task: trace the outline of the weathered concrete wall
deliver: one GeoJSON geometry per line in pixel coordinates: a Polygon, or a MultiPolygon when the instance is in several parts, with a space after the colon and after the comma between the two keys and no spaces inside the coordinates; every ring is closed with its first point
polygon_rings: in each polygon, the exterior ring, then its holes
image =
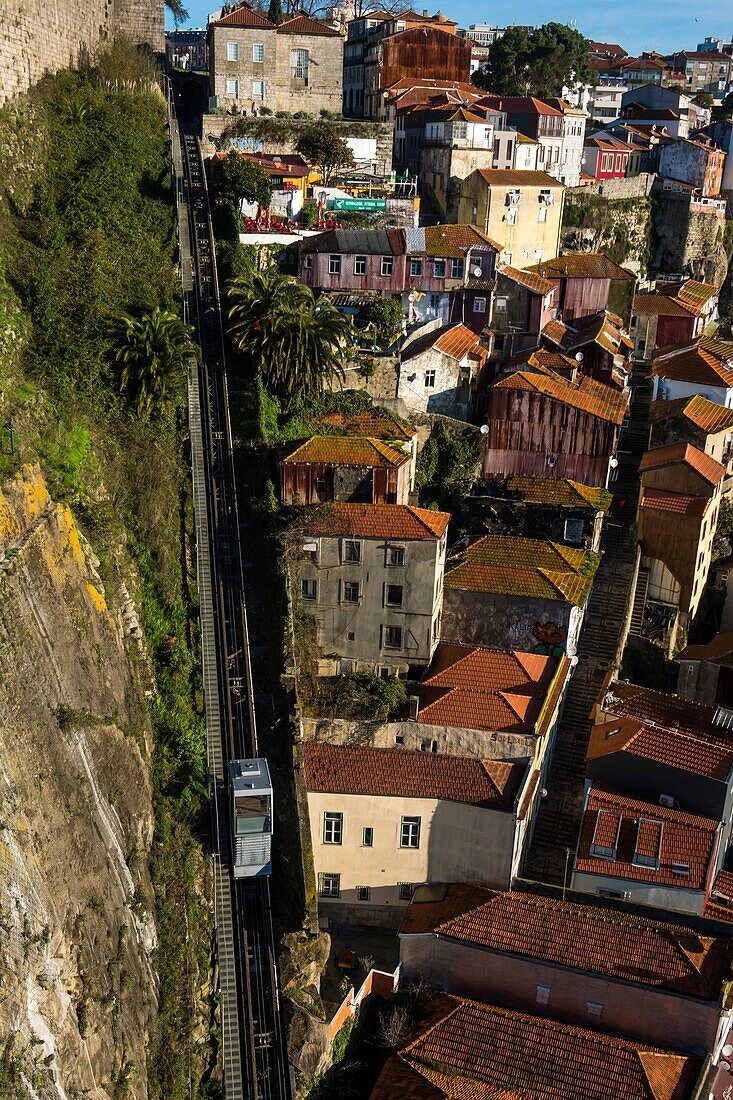
{"type": "MultiPolygon", "coordinates": [[[[615,199],[641,197],[648,197],[651,193],[656,177],[655,173],[641,173],[633,177],[600,181],[577,189],[579,194],[585,194],[592,193],[602,195],[609,199],[615,199]]],[[[565,201],[568,201],[574,192],[567,192],[565,201]]]]}
{"type": "Polygon", "coordinates": [[[438,754],[485,759],[514,760],[528,760],[534,757],[538,738],[531,734],[520,734],[434,725],[415,721],[397,721],[383,723],[375,720],[318,718],[304,716],[302,720],[303,740],[314,740],[334,744],[370,746],[381,748],[393,748],[398,745],[406,750],[427,751],[435,741],[438,754]]]}
{"type": "Polygon", "coordinates": [[[50,3],[40,0],[0,0],[0,102],[8,101],[38,81],[47,73],[78,65],[85,57],[93,56],[104,41],[116,35],[125,35],[136,41],[149,43],[157,52],[164,49],[163,0],[54,0],[50,3]]]}

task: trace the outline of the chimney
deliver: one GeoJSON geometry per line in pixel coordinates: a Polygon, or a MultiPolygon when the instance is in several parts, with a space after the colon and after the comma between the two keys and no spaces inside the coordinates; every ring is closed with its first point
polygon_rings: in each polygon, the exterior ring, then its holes
{"type": "Polygon", "coordinates": [[[409,721],[417,721],[419,712],[419,705],[420,701],[418,695],[413,695],[409,697],[409,721]]]}
{"type": "Polygon", "coordinates": [[[424,18],[428,18],[428,10],[423,8],[422,15],[424,18]]]}

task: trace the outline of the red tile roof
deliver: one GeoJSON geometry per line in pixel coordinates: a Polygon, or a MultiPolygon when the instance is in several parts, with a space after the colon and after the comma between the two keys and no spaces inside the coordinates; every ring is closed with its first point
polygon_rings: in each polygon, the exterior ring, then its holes
{"type": "Polygon", "coordinates": [[[581,253],[568,253],[553,259],[540,262],[528,269],[546,279],[571,278],[586,278],[635,281],[635,276],[625,269],[616,264],[603,254],[581,253]]]}
{"type": "Polygon", "coordinates": [[[420,723],[461,728],[543,735],[546,731],[547,722],[553,713],[570,668],[569,659],[565,657],[558,659],[533,653],[498,651],[477,647],[442,643],[437,649],[428,675],[418,689],[420,704],[418,719],[420,723]]]}
{"type": "Polygon", "coordinates": [[[712,503],[712,498],[687,495],[649,488],[642,489],[642,498],[640,502],[640,507],[649,510],[673,513],[683,516],[700,518],[705,515],[712,503]]]}
{"type": "Polygon", "coordinates": [[[498,266],[497,270],[500,275],[505,277],[518,284],[523,286],[533,292],[544,296],[550,293],[554,288],[555,284],[530,269],[524,270],[517,269],[507,264],[503,264],[498,266]]]}
{"type": "Polygon", "coordinates": [[[261,12],[253,9],[246,4],[241,4],[238,8],[214,21],[209,25],[221,26],[275,29],[275,25],[261,12]]]}
{"type": "Polygon", "coordinates": [[[461,323],[457,323],[435,330],[416,340],[403,351],[402,360],[407,361],[425,352],[433,349],[460,363],[464,358],[469,357],[483,363],[488,355],[487,349],[481,345],[479,336],[461,323]]]}
{"type": "MultiPolygon", "coordinates": [[[[299,155],[285,155],[244,152],[235,150],[235,155],[258,165],[271,176],[302,178],[309,176],[312,170],[307,161],[299,155]]],[[[215,159],[225,158],[231,154],[232,150],[225,152],[218,152],[214,154],[215,159]]]]}
{"type": "Polygon", "coordinates": [[[715,708],[632,684],[612,683],[602,698],[596,711],[596,722],[591,729],[587,752],[587,759],[594,759],[617,752],[624,752],[680,770],[702,775],[721,782],[726,781],[733,768],[733,735],[723,727],[714,725],[715,708]]]}
{"type": "Polygon", "coordinates": [[[733,431],[733,409],[728,408],[701,395],[697,394],[691,397],[668,400],[657,400],[652,403],[651,416],[653,422],[682,415],[695,426],[707,434],[733,431]]]}
{"type": "Polygon", "coordinates": [[[729,922],[733,922],[733,872],[721,868],[717,874],[709,893],[709,897],[703,909],[703,915],[710,918],[729,922]]]}
{"type": "Polygon", "coordinates": [[[632,308],[634,313],[661,316],[674,316],[689,317],[693,315],[691,310],[675,298],[670,296],[654,293],[643,293],[635,295],[632,308]]]}
{"type": "Polygon", "coordinates": [[[321,418],[321,422],[331,428],[341,428],[348,434],[382,440],[408,442],[417,434],[417,430],[408,423],[389,413],[376,411],[369,413],[347,414],[340,412],[329,413],[321,418]]]}
{"type": "Polygon", "coordinates": [[[507,482],[507,489],[530,502],[585,509],[591,511],[607,511],[612,501],[612,494],[604,488],[588,486],[570,479],[558,479],[518,475],[510,477],[507,482]]]}
{"type": "Polygon", "coordinates": [[[435,994],[430,1010],[407,1046],[385,1063],[370,1100],[571,1100],[608,1100],[685,1100],[701,1066],[697,1058],[663,1050],[642,1042],[632,1042],[570,1025],[493,1006],[435,994]]]}
{"type": "MultiPolygon", "coordinates": [[[[536,187],[544,189],[564,190],[564,185],[544,171],[530,171],[507,169],[478,169],[479,173],[488,185],[497,187],[516,186],[536,187]]],[[[561,114],[553,111],[552,113],[561,114]]]]}
{"type": "Polygon", "coordinates": [[[511,810],[527,768],[527,764],[439,755],[417,751],[336,745],[310,741],[303,745],[303,756],[306,784],[309,791],[380,797],[442,799],[500,811],[511,810]]]}
{"type": "Polygon", "coordinates": [[[410,255],[415,256],[424,255],[441,258],[465,258],[469,247],[487,245],[500,252],[501,246],[475,227],[467,224],[442,224],[435,226],[427,226],[417,231],[424,236],[424,249],[412,247],[416,236],[408,231],[408,241],[410,245],[410,255]]]}
{"type": "Polygon", "coordinates": [[[329,537],[356,537],[402,541],[436,541],[444,535],[450,521],[450,514],[408,505],[389,505],[330,502],[316,506],[301,523],[302,529],[310,535],[329,537]]]}
{"type": "Polygon", "coordinates": [[[588,793],[575,863],[575,872],[700,891],[704,891],[709,867],[717,849],[719,822],[623,795],[601,784],[594,784],[588,793]],[[594,843],[615,850],[612,858],[606,858],[594,852],[594,843]],[[605,835],[599,836],[596,830],[600,822],[607,826],[605,835]],[[656,860],[654,866],[641,865],[639,858],[656,860]]]}
{"type": "Polygon", "coordinates": [[[702,337],[696,341],[687,341],[660,349],[653,355],[653,372],[656,376],[678,381],[689,382],[703,386],[708,385],[719,388],[733,388],[733,343],[719,340],[709,337],[702,337]]]}
{"type": "Polygon", "coordinates": [[[410,456],[400,449],[394,448],[383,440],[352,436],[333,436],[317,435],[289,446],[281,456],[281,464],[326,464],[380,468],[398,468],[410,460],[410,456]]]}
{"type": "Polygon", "coordinates": [[[402,921],[400,935],[433,933],[442,939],[454,940],[483,949],[532,959],[570,969],[713,1001],[719,997],[722,984],[728,980],[733,950],[733,940],[697,933],[680,921],[666,922],[596,903],[577,903],[526,891],[498,892],[485,890],[481,899],[479,887],[451,887],[439,895],[440,886],[418,887],[402,921]]]}
{"type": "Polygon", "coordinates": [[[692,660],[703,661],[713,661],[733,653],[733,632],[723,632],[718,634],[707,644],[688,645],[674,657],[676,661],[692,660]]]}
{"type": "Polygon", "coordinates": [[[719,293],[713,285],[701,283],[691,279],[676,283],[662,284],[656,288],[656,292],[636,295],[633,304],[633,311],[639,313],[676,316],[701,316],[709,300],[719,293]]]}
{"type": "Polygon", "coordinates": [[[277,26],[277,34],[304,36],[317,36],[340,37],[340,32],[327,24],[303,14],[283,22],[277,26]]]}
{"type": "Polygon", "coordinates": [[[467,549],[460,564],[447,570],[444,577],[445,588],[565,601],[580,607],[584,605],[591,587],[594,570],[591,559],[586,551],[570,549],[559,544],[527,538],[489,535],[478,540],[467,549]]]}
{"type": "Polygon", "coordinates": [[[534,114],[550,116],[562,116],[563,112],[551,106],[547,103],[535,97],[529,96],[501,96],[502,108],[510,114],[530,113],[534,114]]]}
{"type": "Polygon", "coordinates": [[[699,476],[712,485],[718,485],[725,475],[724,467],[714,459],[688,443],[682,442],[656,448],[646,452],[642,457],[639,469],[641,473],[646,471],[679,464],[685,464],[695,471],[699,476]]]}
{"type": "Polygon", "coordinates": [[[535,392],[588,413],[602,420],[620,425],[624,417],[628,403],[628,395],[585,375],[579,382],[574,382],[556,375],[544,375],[523,371],[517,371],[507,376],[501,378],[494,383],[495,387],[535,392]]]}

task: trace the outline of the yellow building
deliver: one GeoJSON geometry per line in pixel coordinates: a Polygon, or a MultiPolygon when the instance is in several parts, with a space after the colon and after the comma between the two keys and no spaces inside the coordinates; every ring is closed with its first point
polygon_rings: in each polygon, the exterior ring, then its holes
{"type": "Polygon", "coordinates": [[[564,185],[545,172],[492,169],[476,169],[462,183],[456,221],[460,224],[473,224],[502,246],[501,261],[521,270],[557,256],[560,250],[560,237],[564,200],[564,185]]]}

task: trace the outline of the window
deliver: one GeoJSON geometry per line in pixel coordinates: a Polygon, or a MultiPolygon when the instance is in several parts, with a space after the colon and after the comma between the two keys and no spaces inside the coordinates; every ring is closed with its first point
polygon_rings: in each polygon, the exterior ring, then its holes
{"type": "Polygon", "coordinates": [[[546,222],[548,210],[547,212],[547,206],[541,205],[538,210],[538,222],[546,222]]]}
{"type": "Polygon", "coordinates": [[[690,866],[688,863],[672,862],[671,867],[672,873],[681,876],[690,876],[690,866]]]}
{"type": "Polygon", "coordinates": [[[402,816],[401,820],[400,835],[400,847],[403,848],[415,849],[419,848],[420,838],[421,818],[417,816],[402,816]]]}
{"type": "Polygon", "coordinates": [[[345,539],[343,543],[342,561],[350,563],[361,563],[361,543],[358,541],[345,539]]]}
{"type": "Polygon", "coordinates": [[[290,51],[291,61],[291,78],[298,80],[303,80],[307,85],[309,73],[309,51],[305,49],[294,49],[290,51]]]}
{"type": "Polygon", "coordinates": [[[512,207],[507,212],[506,218],[509,225],[513,225],[517,223],[516,222],[517,213],[516,209],[512,207]]]}
{"type": "Polygon", "coordinates": [[[398,607],[402,607],[403,601],[403,586],[398,584],[387,584],[386,589],[386,602],[387,606],[398,607]]]}
{"type": "Polygon", "coordinates": [[[393,271],[393,257],[381,257],[381,275],[384,277],[388,277],[392,275],[393,271]]]}
{"type": "Polygon", "coordinates": [[[359,590],[359,582],[349,581],[345,581],[343,587],[343,603],[358,603],[360,593],[359,590]]]}
{"type": "Polygon", "coordinates": [[[462,278],[464,273],[464,260],[459,258],[454,258],[451,262],[451,278],[462,278]]]}
{"type": "Polygon", "coordinates": [[[603,1003],[592,1001],[587,1001],[586,1005],[587,1015],[600,1016],[602,1015],[604,1007],[603,1003]]]}
{"type": "Polygon", "coordinates": [[[347,641],[355,641],[355,632],[347,632],[347,641]]]}
{"type": "Polygon", "coordinates": [[[424,384],[425,388],[434,388],[436,380],[436,369],[430,369],[425,371],[424,376],[424,384]]]}
{"type": "Polygon", "coordinates": [[[239,46],[237,42],[227,42],[227,62],[237,62],[239,59],[239,46]]]}
{"type": "Polygon", "coordinates": [[[358,276],[362,276],[366,275],[367,267],[367,260],[366,256],[356,256],[354,259],[354,274],[358,276]]]}
{"type": "Polygon", "coordinates": [[[341,265],[342,261],[340,255],[332,254],[329,257],[329,264],[328,268],[329,274],[341,275],[341,265]]]}
{"type": "Polygon", "coordinates": [[[322,873],[320,876],[320,896],[327,898],[340,898],[340,874],[328,873],[322,873]]]}
{"type": "Polygon", "coordinates": [[[363,827],[363,834],[362,845],[366,847],[373,847],[374,831],[373,827],[363,827]]]}
{"type": "Polygon", "coordinates": [[[384,627],[384,648],[395,649],[401,649],[402,645],[402,627],[388,625],[384,627]]]}
{"type": "Polygon", "coordinates": [[[478,297],[474,298],[473,305],[473,313],[485,314],[486,310],[486,297],[478,297]]]}
{"type": "Polygon", "coordinates": [[[444,278],[446,273],[446,263],[445,259],[434,259],[434,277],[439,278],[444,278]]]}
{"type": "Polygon", "coordinates": [[[370,887],[366,886],[357,886],[357,895],[359,901],[366,901],[370,900],[370,887]]]}
{"type": "Polygon", "coordinates": [[[405,562],[405,551],[404,547],[389,547],[387,554],[387,564],[390,566],[404,566],[405,562]]]}
{"type": "Polygon", "coordinates": [[[496,311],[505,313],[507,310],[508,296],[498,296],[495,301],[496,311]]]}
{"type": "Polygon", "coordinates": [[[252,83],[252,92],[253,98],[257,98],[264,99],[265,91],[265,84],[263,80],[254,80],[252,83]]]}
{"type": "Polygon", "coordinates": [[[303,579],[301,582],[301,595],[303,599],[310,600],[315,600],[317,597],[317,581],[313,579],[303,579]]]}
{"type": "Polygon", "coordinates": [[[547,1005],[549,1001],[551,985],[539,984],[536,987],[536,1003],[539,1005],[547,1005]]]}
{"type": "Polygon", "coordinates": [[[239,83],[237,79],[231,78],[227,78],[226,83],[226,95],[231,96],[238,97],[239,92],[238,87],[239,83]]]}
{"type": "Polygon", "coordinates": [[[264,63],[264,44],[256,43],[252,45],[252,59],[254,63],[264,63]]]}
{"type": "Polygon", "coordinates": [[[326,844],[333,844],[340,845],[342,842],[343,824],[343,814],[339,812],[324,812],[324,818],[323,841],[326,844]]]}
{"type": "Polygon", "coordinates": [[[304,259],[304,268],[310,270],[312,269],[313,265],[313,257],[311,254],[307,254],[304,259]]]}
{"type": "Polygon", "coordinates": [[[402,882],[398,884],[399,888],[399,900],[404,901],[410,901],[414,893],[414,884],[402,882]]]}
{"type": "Polygon", "coordinates": [[[410,269],[410,273],[411,277],[418,277],[422,275],[422,260],[411,260],[410,269]]]}

